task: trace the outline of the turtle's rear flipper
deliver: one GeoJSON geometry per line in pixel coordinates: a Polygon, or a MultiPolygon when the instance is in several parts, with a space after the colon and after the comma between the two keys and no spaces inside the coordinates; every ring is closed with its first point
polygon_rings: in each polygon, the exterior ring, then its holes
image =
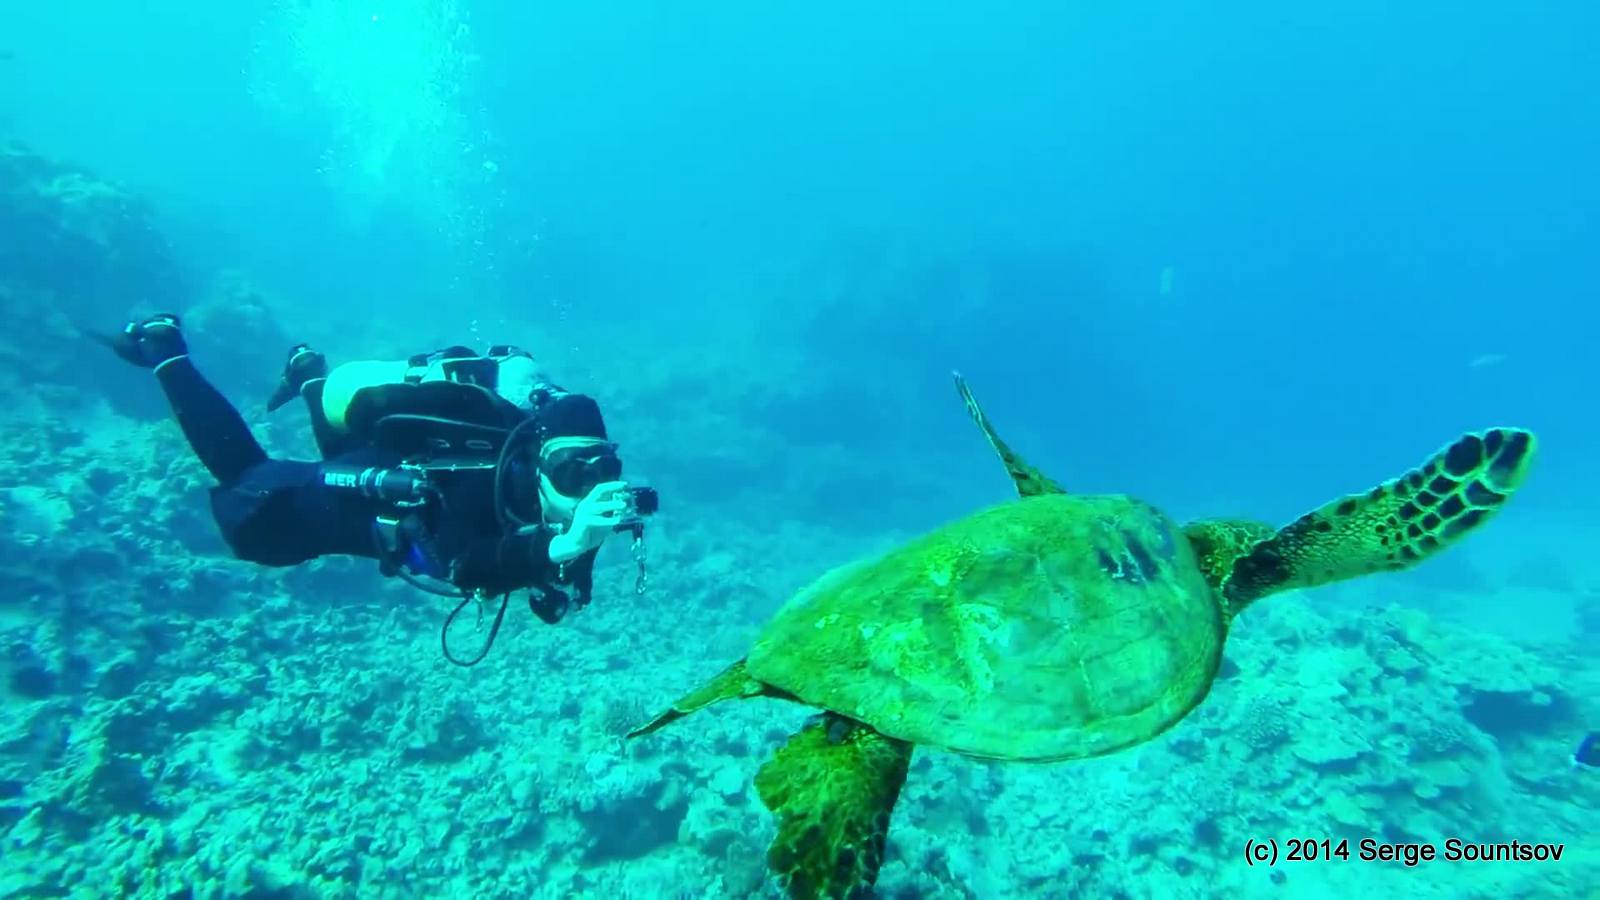
{"type": "Polygon", "coordinates": [[[1523,482],[1535,455],[1536,442],[1531,432],[1516,428],[1496,428],[1464,435],[1416,469],[1364,494],[1337,499],[1298,519],[1236,561],[1225,589],[1230,611],[1236,613],[1246,604],[1278,590],[1319,585],[1371,573],[1405,569],[1445,548],[1488,520],[1523,482]]]}
{"type": "Polygon", "coordinates": [[[988,418],[972,394],[963,377],[958,371],[953,374],[959,393],[970,415],[1000,458],[1014,482],[1020,496],[1025,497],[1051,493],[1066,493],[1062,488],[1031,465],[1015,452],[998,436],[988,418]]]}
{"type": "Polygon", "coordinates": [[[891,814],[907,772],[913,745],[886,736],[860,723],[828,712],[791,737],[759,771],[754,782],[762,801],[778,819],[778,832],[767,854],[769,867],[782,880],[791,899],[868,897],[881,866],[891,814]]]}
{"type": "Polygon", "coordinates": [[[744,659],[740,659],[725,669],[702,686],[678,699],[670,708],[647,723],[629,732],[625,737],[632,738],[652,732],[701,708],[723,700],[745,698],[768,694],[781,697],[764,683],[746,674],[744,659]]]}

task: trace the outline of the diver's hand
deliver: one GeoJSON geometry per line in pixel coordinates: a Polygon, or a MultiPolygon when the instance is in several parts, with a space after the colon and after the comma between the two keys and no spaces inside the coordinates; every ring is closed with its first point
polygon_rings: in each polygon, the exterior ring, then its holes
{"type": "Polygon", "coordinates": [[[623,515],[629,504],[619,494],[626,486],[626,482],[614,481],[596,485],[576,507],[572,521],[566,531],[550,539],[549,556],[553,562],[564,563],[599,547],[624,519],[623,515]]]}

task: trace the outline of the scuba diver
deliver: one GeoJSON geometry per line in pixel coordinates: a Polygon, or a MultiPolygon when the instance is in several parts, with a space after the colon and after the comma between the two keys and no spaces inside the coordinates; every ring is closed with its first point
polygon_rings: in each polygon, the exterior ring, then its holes
{"type": "Polygon", "coordinates": [[[441,641],[445,656],[457,665],[472,666],[488,655],[514,590],[528,589],[530,609],[550,625],[590,601],[593,562],[603,542],[614,532],[631,532],[643,591],[643,520],[659,506],[656,491],[621,481],[622,463],[595,400],[545,381],[530,354],[513,346],[496,346],[483,355],[459,345],[401,361],[351,362],[329,371],[325,356],[303,344],[291,349],[278,390],[268,402],[269,413],[299,395],[304,399],[322,461],[271,459],[256,440],[240,414],[191,361],[178,317],[162,313],[98,338],[129,364],[153,370],[192,449],[216,481],[209,504],[222,536],[237,558],[272,567],[291,566],[328,554],[376,558],[381,573],[461,601],[443,622],[441,641]],[[449,625],[469,602],[500,596],[499,610],[479,655],[464,662],[450,652],[449,625]]]}

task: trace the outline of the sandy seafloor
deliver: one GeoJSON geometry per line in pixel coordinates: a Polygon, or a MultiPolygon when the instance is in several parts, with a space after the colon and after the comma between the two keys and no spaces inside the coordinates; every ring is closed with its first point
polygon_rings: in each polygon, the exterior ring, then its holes
{"type": "MultiPolygon", "coordinates": [[[[143,374],[89,358],[50,284],[0,281],[4,309],[36,327],[0,342],[0,672],[0,897],[779,897],[762,864],[772,827],[750,784],[757,767],[810,711],[768,700],[722,705],[626,745],[621,733],[740,654],[762,620],[811,577],[909,535],[847,532],[786,510],[851,458],[814,453],[786,496],[746,498],[759,513],[738,520],[688,502],[671,504],[650,528],[651,589],[637,598],[626,546],[605,549],[593,606],[558,627],[544,627],[517,604],[490,658],[472,671],[449,666],[438,650],[445,601],[378,578],[369,562],[327,561],[280,572],[229,561],[206,514],[205,479],[143,374]],[[144,398],[143,419],[114,410],[144,398]]],[[[894,819],[880,893],[891,898],[1131,897],[1600,897],[1600,776],[1568,761],[1577,738],[1600,723],[1600,566],[1593,517],[1513,505],[1481,533],[1416,573],[1276,596],[1252,608],[1233,628],[1224,672],[1207,704],[1165,736],[1110,758],[1049,766],[977,762],[919,751],[894,819]],[[1356,858],[1363,837],[1395,842],[1558,842],[1560,862],[1380,864],[1356,858]],[[1350,841],[1350,859],[1248,866],[1248,841],[1350,841]]],[[[90,320],[120,315],[114,298],[140,277],[157,293],[167,278],[127,222],[129,199],[93,180],[11,151],[0,153],[0,209],[22,234],[49,238],[28,252],[81,275],[74,298],[101,296],[90,320]]],[[[713,462],[749,472],[783,457],[781,441],[740,428],[732,413],[751,396],[697,405],[699,420],[672,425],[715,431],[746,456],[713,462]]],[[[600,391],[639,446],[678,447],[671,435],[648,435],[649,391],[674,389],[659,372],[600,391]]],[[[196,328],[263,329],[260,298],[224,277],[221,324],[196,310],[196,328]]],[[[309,454],[303,418],[249,416],[274,453],[309,454]]],[[[237,346],[269,348],[235,365],[270,374],[287,340],[257,333],[237,346]]],[[[1008,497],[999,466],[971,476],[993,481],[993,503],[1008,497]]]]}

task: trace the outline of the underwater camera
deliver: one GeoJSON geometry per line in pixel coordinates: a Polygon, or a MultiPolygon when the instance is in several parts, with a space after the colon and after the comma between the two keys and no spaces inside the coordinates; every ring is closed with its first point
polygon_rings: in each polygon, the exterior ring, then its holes
{"type": "Polygon", "coordinates": [[[644,517],[653,515],[659,510],[659,496],[657,490],[651,487],[640,486],[626,488],[619,492],[625,504],[621,517],[626,524],[618,525],[618,530],[630,528],[644,517]]]}

